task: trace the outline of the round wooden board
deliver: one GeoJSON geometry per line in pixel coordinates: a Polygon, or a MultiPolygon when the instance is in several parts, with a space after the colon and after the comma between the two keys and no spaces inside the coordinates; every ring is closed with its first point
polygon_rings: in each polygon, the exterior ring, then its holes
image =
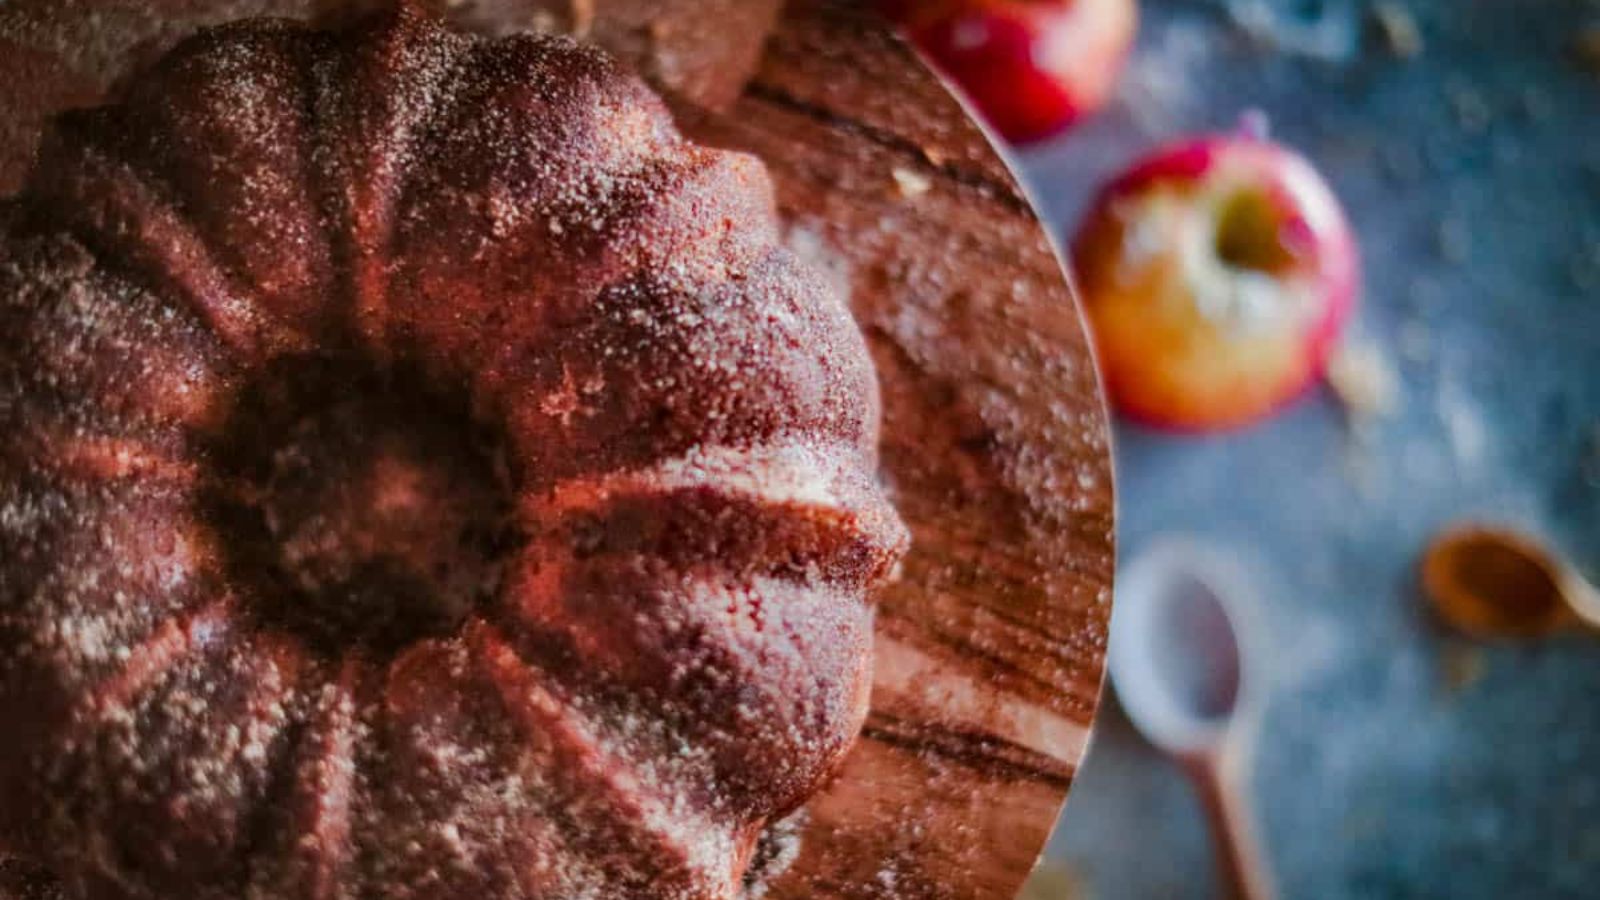
{"type": "MultiPolygon", "coordinates": [[[[845,0],[792,0],[774,26],[754,74],[730,106],[713,111],[682,92],[673,101],[685,128],[707,142],[746,149],[767,161],[796,247],[850,284],[856,313],[875,354],[885,396],[883,475],[915,537],[902,578],[882,599],[872,708],[862,739],[835,782],[803,811],[798,857],[765,890],[772,898],[1012,898],[1025,880],[1059,812],[1086,744],[1101,685],[1114,560],[1112,475],[1105,413],[1083,324],[1050,243],[1000,155],[944,86],[878,17],[845,0]]],[[[0,8],[0,107],[14,111],[0,133],[0,192],[15,186],[44,112],[98,99],[119,69],[232,7],[243,12],[303,14],[325,6],[310,0],[236,0],[232,4],[147,0],[140,40],[110,40],[104,18],[130,14],[130,0],[13,0],[0,8]]],[[[670,15],[690,15],[694,3],[674,1],[670,15]]],[[[608,15],[608,0],[593,0],[596,16],[608,15]]]]}

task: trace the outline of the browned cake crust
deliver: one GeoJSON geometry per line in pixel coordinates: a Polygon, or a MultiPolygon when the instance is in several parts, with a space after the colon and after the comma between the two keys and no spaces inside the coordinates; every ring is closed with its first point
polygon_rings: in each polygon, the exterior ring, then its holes
{"type": "Polygon", "coordinates": [[[0,900],[61,900],[62,896],[58,881],[36,866],[17,859],[0,857],[0,900]]]}
{"type": "MultiPolygon", "coordinates": [[[[0,192],[12,193],[21,183],[46,120],[59,109],[96,104],[124,76],[130,62],[152,62],[198,27],[270,14],[336,25],[390,4],[394,0],[0,0],[0,141],[0,192]]],[[[495,36],[525,31],[572,33],[599,45],[639,71],[657,88],[690,105],[721,109],[735,101],[752,75],[777,21],[783,0],[416,0],[465,29],[495,36]]]]}
{"type": "Polygon", "coordinates": [[[735,101],[760,60],[762,50],[779,17],[783,0],[424,0],[475,30],[504,33],[517,30],[561,31],[592,40],[634,66],[652,82],[693,103],[713,109],[723,109],[735,101]]]}
{"type": "Polygon", "coordinates": [[[23,194],[0,214],[0,713],[0,844],[46,866],[75,898],[724,898],[736,895],[760,831],[815,790],[851,745],[867,705],[872,591],[904,551],[905,531],[874,482],[878,398],[866,349],[840,295],[780,248],[766,175],[755,159],[685,143],[652,92],[600,54],[563,38],[468,38],[405,6],[336,34],[259,20],[201,33],[130,84],[119,104],[60,119],[23,194]]]}

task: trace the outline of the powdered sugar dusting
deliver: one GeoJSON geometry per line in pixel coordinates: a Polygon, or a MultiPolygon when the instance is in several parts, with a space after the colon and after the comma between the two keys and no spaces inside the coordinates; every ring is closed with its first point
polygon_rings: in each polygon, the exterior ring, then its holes
{"type": "Polygon", "coordinates": [[[646,469],[566,482],[532,504],[534,516],[557,515],[598,504],[615,494],[636,492],[663,493],[702,487],[729,493],[747,495],[774,504],[812,505],[821,507],[838,506],[842,499],[835,486],[843,470],[856,462],[847,454],[837,450],[830,452],[815,445],[793,443],[755,447],[702,446],[646,469]]]}
{"type": "MultiPolygon", "coordinates": [[[[708,900],[757,895],[798,853],[794,819],[769,829],[748,885],[742,863],[769,818],[795,808],[837,767],[865,716],[872,615],[867,592],[898,558],[904,534],[869,473],[877,416],[869,360],[841,291],[780,248],[771,185],[756,159],[688,145],[662,102],[597,51],[563,38],[514,37],[495,43],[448,33],[409,4],[337,35],[256,22],[201,35],[130,84],[120,105],[66,122],[20,203],[0,218],[0,425],[0,489],[0,713],[28,726],[0,764],[0,841],[15,832],[69,883],[167,897],[200,883],[256,900],[287,895],[708,900]],[[532,497],[514,534],[471,535],[514,569],[435,626],[402,609],[396,647],[307,636],[283,612],[322,588],[285,576],[280,557],[304,561],[277,513],[309,505],[331,518],[358,487],[405,509],[430,510],[429,492],[460,493],[425,464],[370,467],[372,485],[338,482],[295,493],[275,473],[297,436],[262,424],[316,420],[332,405],[298,396],[286,371],[334,364],[367,368],[397,396],[403,369],[490,446],[491,490],[532,497]],[[273,472],[252,474],[236,435],[259,441],[273,472]],[[584,514],[612,502],[599,544],[583,533],[584,514]],[[629,518],[659,502],[668,531],[629,518]]],[[[313,549],[340,543],[338,578],[405,594],[358,564],[406,550],[385,528],[317,529],[313,549]]]]}

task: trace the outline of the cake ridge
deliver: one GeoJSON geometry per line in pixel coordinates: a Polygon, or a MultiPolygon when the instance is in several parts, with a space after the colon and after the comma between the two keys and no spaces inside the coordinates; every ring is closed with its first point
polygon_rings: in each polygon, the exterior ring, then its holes
{"type": "Polygon", "coordinates": [[[866,715],[874,589],[891,577],[907,535],[875,481],[878,396],[867,348],[839,291],[783,249],[772,182],[754,157],[693,145],[678,132],[666,104],[604,54],[565,38],[460,36],[403,0],[339,33],[281,21],[239,23],[199,34],[128,83],[117,105],[64,117],[17,204],[0,209],[1,423],[0,478],[0,707],[20,720],[16,744],[0,753],[0,842],[17,842],[81,900],[245,897],[256,900],[671,898],[733,900],[761,829],[813,793],[839,764],[866,715]]]}
{"type": "MultiPolygon", "coordinates": [[[[505,638],[496,634],[494,626],[482,622],[468,631],[467,642],[483,675],[495,685],[510,717],[534,739],[556,740],[555,736],[565,734],[565,761],[572,767],[562,776],[584,785],[584,795],[632,805],[641,821],[631,822],[621,816],[609,826],[630,837],[629,843],[653,842],[656,846],[646,854],[660,861],[664,854],[674,859],[669,872],[681,869],[684,877],[714,882],[720,874],[725,892],[735,878],[730,852],[733,837],[724,824],[705,817],[709,807],[694,802],[689,810],[668,808],[672,798],[636,776],[637,763],[623,762],[624,748],[600,736],[597,724],[588,722],[579,709],[539,683],[534,664],[523,659],[505,638]],[[705,848],[692,846],[689,832],[716,833],[715,843],[728,843],[729,849],[707,854],[705,848]]],[[[666,872],[657,872],[655,878],[672,877],[666,872]]],[[[665,888],[670,886],[659,881],[653,886],[665,888]]],[[[678,797],[693,800],[693,794],[678,797]]]]}
{"type": "Polygon", "coordinates": [[[336,674],[320,685],[292,746],[287,752],[292,764],[283,770],[289,778],[287,803],[281,805],[276,815],[288,818],[283,838],[293,838],[276,859],[263,853],[252,866],[246,882],[254,890],[271,891],[269,879],[291,877],[298,862],[308,900],[337,900],[339,873],[350,863],[351,799],[357,788],[358,764],[356,756],[356,682],[362,663],[348,658],[340,663],[336,674]],[[321,752],[312,759],[307,748],[317,741],[321,752]],[[302,812],[309,819],[301,829],[297,820],[302,812]],[[308,761],[316,771],[305,772],[308,761]]]}
{"type": "MultiPolygon", "coordinates": [[[[29,219],[44,219],[36,227],[47,232],[57,219],[91,256],[138,281],[153,294],[177,291],[214,334],[244,360],[256,359],[272,344],[291,346],[302,342],[297,336],[273,331],[246,300],[246,291],[211,255],[209,248],[167,193],[153,184],[154,175],[136,169],[93,137],[73,137],[74,113],[67,113],[42,144],[40,172],[29,182],[29,219]],[[52,184],[54,177],[68,174],[84,182],[67,185],[52,184]],[[81,161],[72,161],[72,154],[81,154],[81,161]]],[[[83,127],[95,133],[95,126],[83,121],[83,127]]],[[[101,128],[115,128],[117,123],[107,122],[101,128]]],[[[86,111],[83,118],[99,111],[86,111]]]]}
{"type": "Polygon", "coordinates": [[[140,695],[156,685],[219,637],[226,637],[228,630],[234,626],[234,597],[225,597],[202,604],[201,608],[185,613],[180,619],[167,621],[142,641],[128,648],[127,656],[119,659],[120,668],[85,693],[84,711],[92,715],[101,716],[124,713],[140,695]]]}
{"type": "Polygon", "coordinates": [[[304,177],[309,170],[306,149],[316,129],[304,98],[310,86],[305,64],[319,49],[306,31],[277,20],[257,28],[225,28],[192,37],[130,84],[120,101],[119,158],[142,173],[147,184],[164,186],[164,193],[254,310],[281,327],[300,325],[303,339],[316,340],[324,329],[322,304],[333,270],[316,183],[304,177]]]}
{"type": "Polygon", "coordinates": [[[355,333],[377,336],[389,301],[388,265],[397,208],[403,197],[411,159],[430,122],[449,110],[440,110],[459,99],[460,86],[453,83],[473,64],[474,45],[458,35],[424,42],[423,13],[409,0],[403,0],[382,16],[364,25],[371,39],[334,57],[329,64],[342,75],[321,86],[313,107],[318,110],[319,148],[328,156],[322,170],[336,184],[325,189],[339,216],[339,241],[347,259],[349,312],[355,333]],[[326,142],[343,137],[352,152],[343,155],[326,142]],[[357,95],[340,94],[343,88],[357,95]]]}

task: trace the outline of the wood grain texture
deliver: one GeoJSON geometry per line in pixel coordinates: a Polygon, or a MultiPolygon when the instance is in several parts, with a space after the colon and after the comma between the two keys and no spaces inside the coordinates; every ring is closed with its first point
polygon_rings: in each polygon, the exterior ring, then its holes
{"type": "Polygon", "coordinates": [[[1015,896],[1053,825],[1085,746],[1100,688],[1113,565],[1113,499],[1106,426],[1095,370],[1075,304],[1047,239],[1002,159],[948,91],[876,17],[846,2],[791,2],[755,79],[727,116],[681,111],[690,130],[709,142],[746,149],[767,160],[797,249],[823,260],[851,284],[857,317],[869,337],[885,392],[883,474],[915,537],[902,580],[882,599],[873,708],[861,742],[833,787],[811,804],[800,858],[768,894],[780,898],[1009,898],[1015,896]]]}
{"type": "MultiPolygon", "coordinates": [[[[795,248],[848,282],[878,365],[885,401],[883,473],[916,541],[899,583],[882,598],[873,706],[863,737],[834,785],[805,810],[799,857],[766,888],[771,898],[1011,898],[1017,893],[1055,821],[1085,746],[1100,688],[1114,563],[1112,478],[1105,415],[1081,319],[1047,238],[1001,157],[937,78],[874,16],[843,0],[794,0],[777,23],[755,75],[737,52],[683,69],[743,89],[729,108],[687,80],[680,91],[654,59],[660,45],[636,47],[634,59],[670,93],[685,127],[703,140],[752,151],[771,167],[795,248]]],[[[14,0],[0,11],[0,107],[16,111],[0,129],[0,194],[14,187],[47,113],[97,100],[125,67],[148,58],[197,26],[239,14],[327,15],[327,0],[14,0]]],[[[716,43],[713,22],[727,0],[673,0],[661,14],[685,18],[653,26],[635,18],[607,20],[606,0],[595,0],[593,30],[684,36],[678,50],[716,43]]],[[[757,15],[741,24],[738,39],[760,43],[773,23],[757,15]]]]}

